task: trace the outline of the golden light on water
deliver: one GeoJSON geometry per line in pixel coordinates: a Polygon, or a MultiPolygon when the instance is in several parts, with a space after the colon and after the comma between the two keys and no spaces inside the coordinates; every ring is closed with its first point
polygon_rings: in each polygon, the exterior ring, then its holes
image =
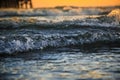
{"type": "Polygon", "coordinates": [[[62,6],[74,6],[87,7],[94,6],[92,7],[97,6],[111,6],[120,5],[120,0],[32,0],[34,8],[43,7],[49,7],[62,6]]]}

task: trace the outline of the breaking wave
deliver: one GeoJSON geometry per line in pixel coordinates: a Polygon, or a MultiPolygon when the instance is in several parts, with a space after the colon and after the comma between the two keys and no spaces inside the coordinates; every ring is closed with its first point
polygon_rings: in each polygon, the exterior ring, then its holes
{"type": "MultiPolygon", "coordinates": [[[[120,21],[119,20],[115,20],[118,18],[113,18],[104,16],[95,18],[91,17],[89,17],[82,19],[77,19],[77,17],[74,21],[74,19],[72,20],[68,20],[64,19],[68,16],[64,17],[58,17],[60,18],[58,21],[56,17],[56,20],[51,20],[47,19],[43,20],[41,18],[37,18],[31,19],[33,18],[29,19],[17,19],[20,21],[14,20],[14,21],[10,19],[0,21],[0,29],[16,29],[29,27],[44,28],[52,28],[50,27],[55,28],[65,28],[69,27],[67,28],[78,26],[76,27],[87,26],[94,27],[92,26],[97,27],[118,27],[119,29],[120,25],[120,21]],[[39,19],[41,20],[38,20],[39,19]]],[[[70,18],[72,18],[71,16],[70,18]]],[[[75,16],[74,17],[75,19],[75,16]]]]}
{"type": "Polygon", "coordinates": [[[0,29],[6,29],[4,28],[8,29],[17,28],[21,28],[25,26],[25,27],[28,26],[36,26],[43,27],[43,25],[46,29],[46,27],[50,27],[51,26],[55,28],[59,26],[61,26],[70,27],[71,25],[76,26],[90,26],[105,27],[120,27],[120,17],[119,12],[120,14],[120,9],[114,9],[116,10],[112,10],[108,15],[96,15],[88,16],[90,15],[80,16],[50,16],[38,17],[40,16],[36,17],[19,17],[5,18],[1,18],[0,21],[0,29]]]}
{"type": "Polygon", "coordinates": [[[120,39],[120,32],[110,30],[104,31],[106,30],[97,29],[99,30],[95,29],[96,30],[92,29],[79,29],[81,30],[76,31],[78,30],[73,31],[75,30],[66,31],[68,32],[66,33],[65,34],[66,30],[65,32],[61,30],[62,31],[57,32],[53,31],[50,31],[52,32],[47,34],[40,32],[42,33],[34,33],[37,31],[33,32],[35,31],[22,31],[22,35],[21,32],[15,34],[7,35],[6,33],[6,36],[0,36],[0,53],[9,53],[22,52],[32,50],[40,49],[42,50],[46,48],[52,48],[71,46],[81,46],[81,45],[94,43],[101,42],[103,42],[99,44],[103,44],[107,42],[113,42],[117,40],[119,41],[120,39]],[[53,32],[55,33],[52,33],[53,32]],[[26,33],[28,34],[25,34],[26,33]]]}

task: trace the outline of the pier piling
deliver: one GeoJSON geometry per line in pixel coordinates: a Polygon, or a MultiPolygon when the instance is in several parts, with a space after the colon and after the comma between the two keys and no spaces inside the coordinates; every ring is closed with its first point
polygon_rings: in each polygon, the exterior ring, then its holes
{"type": "Polygon", "coordinates": [[[33,0],[0,0],[0,8],[27,8],[25,9],[29,8],[33,8],[32,1],[33,0]]]}

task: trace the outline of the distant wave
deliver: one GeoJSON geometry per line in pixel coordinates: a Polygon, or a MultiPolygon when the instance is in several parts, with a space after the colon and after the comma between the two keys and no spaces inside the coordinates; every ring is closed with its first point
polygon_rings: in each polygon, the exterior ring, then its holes
{"type": "Polygon", "coordinates": [[[68,15],[66,16],[70,15],[68,16],[81,15],[103,15],[107,14],[112,10],[116,8],[117,7],[112,7],[108,8],[110,7],[98,8],[86,8],[72,7],[68,6],[68,7],[63,6],[65,7],[61,7],[49,8],[43,9],[45,8],[41,9],[36,9],[22,10],[17,10],[13,9],[9,10],[2,10],[0,11],[0,15],[1,17],[12,16],[65,16],[68,15]]]}
{"type": "MultiPolygon", "coordinates": [[[[101,16],[102,15],[98,15],[94,16],[96,15],[91,16],[85,15],[87,16],[53,16],[55,17],[51,16],[39,17],[40,16],[36,17],[19,17],[5,18],[1,18],[0,21],[0,29],[11,29],[20,28],[33,27],[31,26],[42,28],[46,28],[46,29],[50,27],[59,28],[57,27],[62,28],[70,27],[69,28],[72,26],[88,26],[93,27],[91,26],[102,27],[116,27],[120,28],[120,15],[116,13],[115,15],[112,15],[113,11],[111,12],[107,15],[101,16]]],[[[119,8],[117,11],[119,12],[119,8]]]]}

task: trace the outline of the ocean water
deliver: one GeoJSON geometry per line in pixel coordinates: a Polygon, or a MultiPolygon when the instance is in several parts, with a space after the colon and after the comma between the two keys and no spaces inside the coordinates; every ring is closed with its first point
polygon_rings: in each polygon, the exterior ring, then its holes
{"type": "Polygon", "coordinates": [[[61,10],[61,8],[49,9],[35,9],[28,11],[0,11],[0,68],[0,80],[57,80],[119,80],[120,78],[120,21],[120,9],[107,8],[101,9],[99,8],[85,9],[73,7],[65,8],[61,10]]]}

